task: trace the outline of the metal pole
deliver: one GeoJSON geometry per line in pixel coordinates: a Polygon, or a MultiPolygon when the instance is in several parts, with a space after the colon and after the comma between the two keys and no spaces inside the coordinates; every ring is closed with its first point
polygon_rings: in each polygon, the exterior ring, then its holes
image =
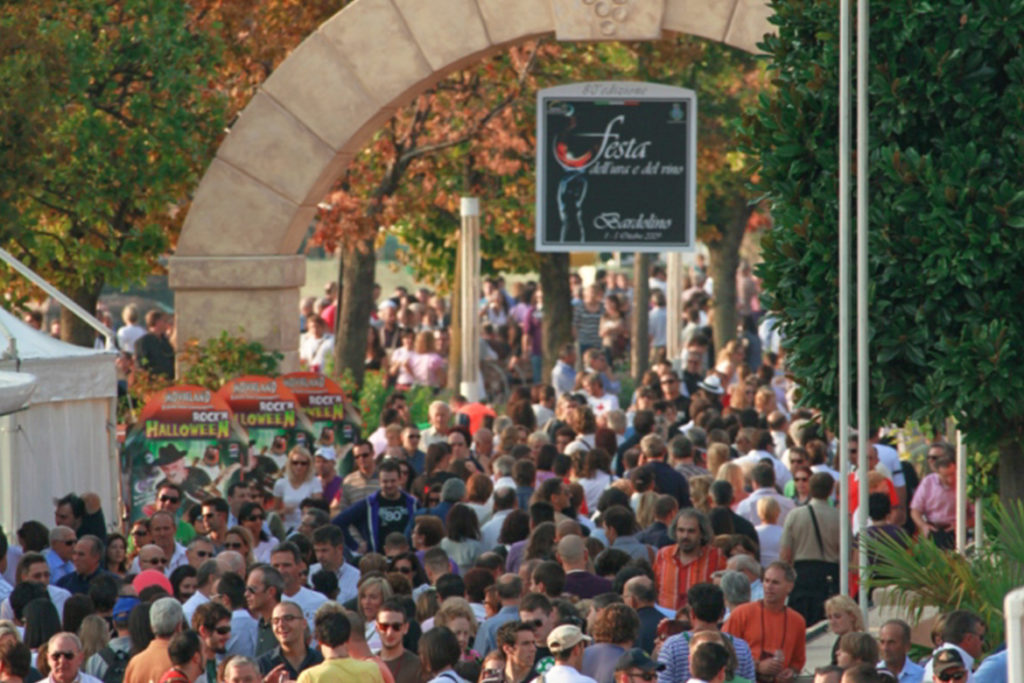
{"type": "MultiPolygon", "coordinates": [[[[868,123],[868,98],[869,0],[857,0],[857,107],[856,112],[857,144],[857,204],[856,208],[857,230],[857,353],[858,455],[859,497],[857,515],[860,529],[867,530],[869,486],[868,477],[869,420],[868,395],[869,380],[868,331],[868,239],[869,222],[868,207],[869,156],[868,123]]],[[[867,575],[868,561],[866,547],[863,543],[859,555],[860,565],[859,574],[861,587],[867,575]]],[[[859,602],[866,622],[868,609],[867,590],[859,590],[859,602]]],[[[860,538],[867,539],[865,532],[860,538]]]]}
{"type": "Polygon", "coordinates": [[[849,309],[850,269],[850,211],[850,63],[850,15],[849,0],[840,0],[839,101],[839,241],[838,249],[839,267],[839,340],[838,344],[839,370],[838,423],[840,488],[840,593],[849,595],[850,526],[849,501],[849,470],[850,362],[850,313],[849,309]]]}
{"type": "Polygon", "coordinates": [[[966,448],[962,433],[958,428],[957,432],[956,477],[956,506],[955,539],[957,552],[964,553],[966,549],[967,531],[966,517],[967,509],[966,474],[966,448]]]}
{"type": "MultiPolygon", "coordinates": [[[[670,252],[667,256],[667,277],[668,281],[667,296],[667,321],[666,358],[675,365],[681,358],[681,331],[682,327],[681,300],[684,266],[681,252],[670,252]]],[[[684,363],[679,367],[686,367],[684,363]]]]}
{"type": "Polygon", "coordinates": [[[110,348],[116,348],[116,341],[114,332],[62,292],[22,263],[16,257],[0,247],[0,260],[5,262],[31,282],[40,288],[64,306],[71,310],[75,315],[99,333],[104,336],[110,348]]]}
{"type": "Polygon", "coordinates": [[[461,218],[461,229],[459,254],[461,261],[461,308],[462,316],[461,337],[459,341],[461,345],[462,371],[459,392],[471,402],[479,401],[483,394],[480,381],[479,354],[479,318],[476,310],[479,262],[479,240],[480,208],[479,199],[472,197],[462,197],[460,202],[461,218]]]}
{"type": "Polygon", "coordinates": [[[1005,639],[1008,651],[1007,672],[1006,681],[1024,681],[1024,588],[1018,588],[1007,594],[1004,599],[1005,629],[1005,639]]]}
{"type": "Polygon", "coordinates": [[[984,544],[983,508],[983,498],[980,497],[975,500],[974,518],[974,544],[976,551],[980,551],[984,544]]]}

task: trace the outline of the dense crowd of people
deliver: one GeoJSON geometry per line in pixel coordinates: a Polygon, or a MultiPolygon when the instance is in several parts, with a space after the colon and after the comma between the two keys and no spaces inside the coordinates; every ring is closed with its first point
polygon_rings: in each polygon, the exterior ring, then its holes
{"type": "MultiPolygon", "coordinates": [[[[578,342],[564,349],[548,383],[539,382],[539,349],[532,340],[542,299],[535,288],[509,298],[496,280],[489,283],[480,306],[487,325],[508,330],[522,322],[521,339],[503,335],[523,378],[502,407],[454,396],[431,404],[427,426],[414,423],[403,388],[420,384],[442,387],[445,307],[428,294],[380,304],[366,359],[395,376],[375,431],[345,446],[321,439],[310,448],[280,444],[280,470],[272,491],[244,478],[196,503],[170,479],[159,483],[151,515],[129,520],[127,535],[110,531],[97,496],[69,494],[57,502],[52,526],[26,519],[9,538],[0,536],[0,681],[121,682],[378,681],[382,683],[568,683],[785,682],[806,674],[821,682],[1005,681],[1006,651],[989,654],[983,619],[963,610],[943,615],[933,632],[934,652],[921,663],[909,658],[913,625],[893,619],[871,636],[852,597],[839,594],[840,527],[904,543],[915,534],[949,547],[955,467],[952,448],[941,440],[931,443],[923,476],[876,432],[871,434],[869,525],[859,530],[836,505],[839,477],[837,450],[846,447],[821,427],[815,412],[795,405],[774,329],[746,304],[740,338],[716,349],[706,322],[706,278],[696,277],[685,293],[685,352],[680,360],[656,356],[665,347],[655,314],[650,343],[657,360],[630,396],[613,370],[624,349],[621,325],[633,303],[627,280],[616,275],[582,288],[574,320],[578,342]],[[805,634],[822,619],[837,636],[830,666],[808,667],[805,634]]],[[[309,302],[307,339],[324,339],[336,313],[336,299],[325,305],[309,302]]],[[[304,343],[306,361],[320,367],[326,343],[304,343]]],[[[652,309],[665,306],[657,270],[652,273],[652,309]]]]}

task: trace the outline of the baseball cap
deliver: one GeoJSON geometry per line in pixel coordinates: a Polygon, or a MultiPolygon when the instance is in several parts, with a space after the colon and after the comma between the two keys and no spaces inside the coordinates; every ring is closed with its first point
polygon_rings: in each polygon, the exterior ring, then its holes
{"type": "Polygon", "coordinates": [[[641,648],[632,648],[621,655],[617,661],[615,667],[616,672],[635,668],[647,672],[657,672],[665,669],[666,665],[650,658],[641,648]]]}
{"type": "Polygon", "coordinates": [[[116,602],[111,615],[113,620],[118,621],[127,621],[133,608],[140,602],[137,597],[131,596],[121,596],[116,602]]]}
{"type": "Polygon", "coordinates": [[[581,642],[591,642],[591,638],[585,635],[584,636],[578,626],[570,625],[561,625],[551,631],[547,639],[547,647],[554,653],[562,652],[570,649],[581,642]]]}
{"type": "Polygon", "coordinates": [[[951,673],[956,673],[960,671],[966,672],[966,667],[960,654],[956,649],[948,648],[939,651],[935,656],[933,662],[933,673],[937,675],[951,673]]]}
{"type": "Polygon", "coordinates": [[[334,448],[330,446],[321,446],[315,450],[314,457],[321,457],[329,461],[336,461],[337,457],[337,454],[334,448]]]}
{"type": "Polygon", "coordinates": [[[150,568],[139,573],[131,583],[137,594],[140,593],[146,588],[153,585],[157,585],[163,588],[169,595],[173,595],[173,589],[168,578],[161,572],[150,568]]]}

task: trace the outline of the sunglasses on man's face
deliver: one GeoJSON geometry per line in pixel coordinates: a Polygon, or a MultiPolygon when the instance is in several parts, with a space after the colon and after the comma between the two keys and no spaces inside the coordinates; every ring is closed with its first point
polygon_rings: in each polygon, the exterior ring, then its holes
{"type": "Polygon", "coordinates": [[[967,676],[967,672],[958,672],[956,673],[946,673],[938,674],[937,677],[940,681],[946,682],[953,681],[962,681],[966,680],[967,676]]]}
{"type": "Polygon", "coordinates": [[[74,659],[76,653],[69,651],[53,651],[48,654],[49,658],[55,661],[59,661],[62,657],[70,661],[74,659]]]}
{"type": "Polygon", "coordinates": [[[392,630],[397,631],[401,629],[404,624],[403,623],[389,622],[377,622],[377,626],[378,630],[382,632],[392,630]]]}
{"type": "Polygon", "coordinates": [[[181,500],[179,497],[163,495],[159,497],[160,502],[169,503],[177,503],[181,500]]]}
{"type": "Polygon", "coordinates": [[[229,635],[231,632],[231,626],[219,626],[214,629],[218,635],[229,635]]]}

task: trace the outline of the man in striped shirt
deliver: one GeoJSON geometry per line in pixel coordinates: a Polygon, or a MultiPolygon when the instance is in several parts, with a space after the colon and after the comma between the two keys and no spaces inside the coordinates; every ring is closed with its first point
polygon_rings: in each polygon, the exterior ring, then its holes
{"type": "Polygon", "coordinates": [[[655,559],[654,568],[659,604],[670,609],[677,610],[687,604],[687,592],[690,587],[699,583],[712,582],[712,573],[726,568],[726,557],[710,543],[713,537],[709,520],[704,514],[692,508],[686,508],[679,513],[673,525],[676,544],[661,548],[655,559]]]}

